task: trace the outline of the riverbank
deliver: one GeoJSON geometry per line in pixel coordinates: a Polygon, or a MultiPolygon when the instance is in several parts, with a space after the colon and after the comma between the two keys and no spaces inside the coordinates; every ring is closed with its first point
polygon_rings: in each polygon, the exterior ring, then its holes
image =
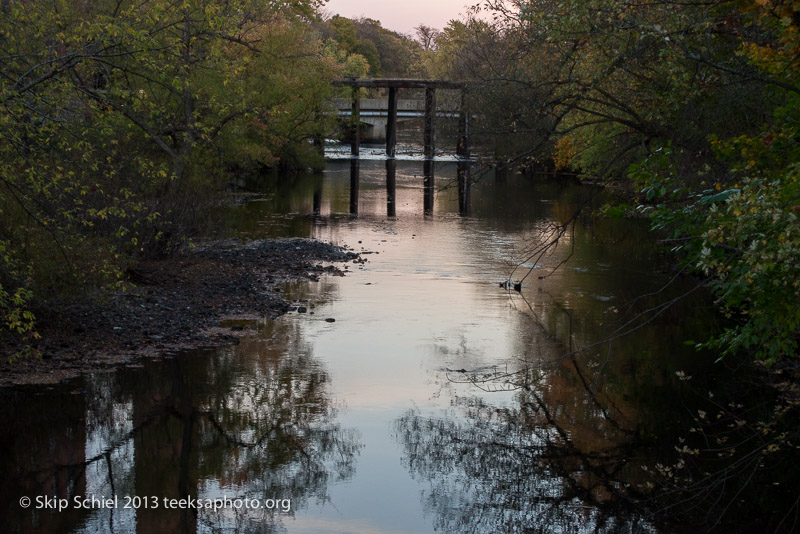
{"type": "Polygon", "coordinates": [[[130,287],[125,291],[58,305],[37,316],[41,338],[34,347],[41,355],[8,362],[8,358],[21,348],[11,343],[4,343],[0,373],[0,386],[57,382],[89,372],[135,362],[139,359],[190,348],[238,343],[238,338],[248,331],[240,325],[221,326],[226,320],[274,318],[288,311],[291,304],[281,297],[280,283],[292,280],[316,280],[322,275],[343,275],[348,267],[335,265],[347,262],[364,263],[358,254],[334,245],[307,239],[283,239],[247,242],[217,241],[206,243],[165,260],[144,263],[129,271],[130,287]]]}

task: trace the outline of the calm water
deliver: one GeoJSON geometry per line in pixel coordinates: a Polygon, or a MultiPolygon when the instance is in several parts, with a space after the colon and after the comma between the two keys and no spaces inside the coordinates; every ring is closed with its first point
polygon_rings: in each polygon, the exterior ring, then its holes
{"type": "MultiPolygon", "coordinates": [[[[3,392],[3,473],[0,512],[13,532],[195,532],[388,533],[415,532],[660,532],[646,516],[622,504],[621,496],[635,495],[648,480],[642,468],[671,450],[686,417],[675,374],[699,356],[682,342],[708,332],[708,309],[704,303],[673,307],[630,335],[604,343],[638,314],[664,300],[666,293],[648,297],[665,283],[667,268],[642,224],[593,216],[590,211],[608,201],[591,189],[513,176],[501,181],[485,175],[472,187],[469,213],[460,214],[456,164],[435,161],[427,199],[422,162],[398,161],[394,206],[387,204],[386,163],[378,160],[360,162],[357,217],[350,215],[352,171],[349,161],[332,161],[323,175],[265,179],[254,187],[269,191],[231,213],[236,233],[242,237],[299,236],[334,242],[366,253],[367,264],[349,264],[347,275],[285,286],[284,295],[309,311],[290,313],[273,322],[248,322],[254,333],[237,346],[178,355],[75,381],[64,386],[3,392]],[[531,253],[581,205],[586,212],[537,263],[531,253]],[[19,498],[45,496],[62,500],[63,510],[44,508],[44,501],[22,510],[19,498]],[[80,506],[73,498],[116,497],[118,502],[80,506]],[[510,276],[516,282],[526,275],[521,293],[499,287],[510,276]],[[186,509],[180,498],[207,505],[222,509],[186,509]]],[[[667,291],[677,295],[688,287],[675,285],[667,291]]]]}

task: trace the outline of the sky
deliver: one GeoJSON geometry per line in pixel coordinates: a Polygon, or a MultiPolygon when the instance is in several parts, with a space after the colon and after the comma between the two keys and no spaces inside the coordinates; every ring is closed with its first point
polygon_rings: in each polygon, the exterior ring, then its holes
{"type": "Polygon", "coordinates": [[[332,16],[337,14],[349,18],[357,18],[362,16],[373,19],[379,20],[384,28],[403,33],[414,34],[414,27],[422,23],[438,29],[444,28],[450,19],[460,19],[462,14],[466,13],[466,7],[478,3],[479,0],[354,0],[329,0],[323,10],[332,16]]]}

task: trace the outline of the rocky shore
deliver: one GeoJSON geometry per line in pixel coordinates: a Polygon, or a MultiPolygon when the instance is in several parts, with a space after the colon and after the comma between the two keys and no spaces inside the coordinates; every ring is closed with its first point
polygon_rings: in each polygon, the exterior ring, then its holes
{"type": "Polygon", "coordinates": [[[127,290],[56,306],[50,311],[37,313],[38,328],[41,338],[35,348],[41,356],[22,358],[10,364],[7,358],[20,349],[9,342],[2,347],[3,357],[0,363],[0,386],[37,383],[53,383],[91,371],[104,369],[169,352],[196,347],[238,343],[238,336],[243,334],[240,328],[220,328],[220,323],[228,319],[276,317],[286,312],[290,305],[280,295],[280,283],[292,280],[316,280],[322,275],[342,275],[345,262],[364,263],[358,254],[334,245],[307,239],[256,240],[248,243],[216,241],[204,244],[168,259],[144,263],[129,271],[130,286],[127,290]]]}

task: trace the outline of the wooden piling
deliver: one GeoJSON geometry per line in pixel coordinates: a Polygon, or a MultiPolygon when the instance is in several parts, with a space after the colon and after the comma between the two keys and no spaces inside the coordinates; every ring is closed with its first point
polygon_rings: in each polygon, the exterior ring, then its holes
{"type": "Polygon", "coordinates": [[[467,159],[470,157],[470,153],[468,141],[469,129],[469,116],[467,106],[467,102],[466,89],[461,89],[461,97],[459,115],[458,140],[456,150],[457,155],[462,159],[467,159]]]}
{"type": "Polygon", "coordinates": [[[356,87],[352,87],[351,130],[352,139],[351,144],[351,156],[358,156],[360,152],[360,88],[356,87]]]}
{"type": "Polygon", "coordinates": [[[435,88],[431,87],[425,87],[425,105],[424,128],[424,155],[425,159],[433,159],[435,150],[435,129],[436,97],[435,88]]]}
{"type": "Polygon", "coordinates": [[[386,153],[389,158],[394,158],[396,154],[397,130],[397,116],[398,88],[394,87],[389,87],[388,108],[388,117],[386,129],[386,153]]]}
{"type": "MultiPolygon", "coordinates": [[[[443,80],[388,78],[357,78],[352,77],[332,81],[333,86],[352,88],[353,99],[351,119],[353,125],[360,123],[360,112],[357,92],[361,88],[389,88],[389,119],[387,123],[387,157],[395,157],[396,152],[397,106],[397,89],[404,88],[425,89],[424,140],[424,151],[426,159],[432,159],[435,154],[436,89],[455,90],[461,90],[462,94],[459,127],[459,138],[456,152],[463,158],[469,158],[468,136],[468,123],[469,115],[464,94],[467,89],[467,84],[462,82],[443,80]]],[[[351,153],[357,157],[360,143],[360,135],[354,131],[351,153]]]]}

